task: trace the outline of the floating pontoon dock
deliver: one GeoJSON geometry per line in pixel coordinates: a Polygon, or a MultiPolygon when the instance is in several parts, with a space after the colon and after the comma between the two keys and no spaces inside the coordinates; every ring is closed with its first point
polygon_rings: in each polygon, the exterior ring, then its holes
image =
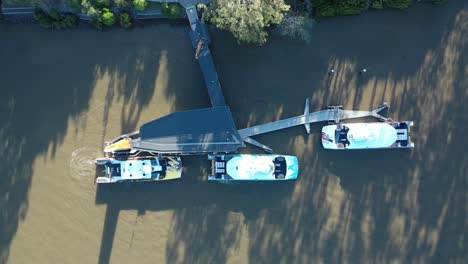
{"type": "MultiPolygon", "coordinates": [[[[372,111],[342,110],[340,106],[330,107],[326,110],[309,113],[309,99],[306,100],[305,110],[303,115],[276,121],[243,129],[237,130],[232,117],[231,111],[225,102],[218,76],[209,47],[211,40],[206,25],[199,19],[196,7],[198,3],[208,4],[212,0],[171,0],[168,2],[179,3],[184,7],[189,21],[191,30],[189,34],[195,53],[194,57],[198,60],[205,82],[210,99],[212,108],[201,109],[174,113],[150,122],[142,126],[139,132],[133,133],[130,139],[132,143],[132,149],[164,154],[201,154],[237,152],[239,147],[245,147],[244,142],[260,147],[269,152],[273,151],[266,146],[250,138],[257,135],[301,125],[305,126],[308,134],[310,131],[310,123],[325,122],[338,123],[342,120],[347,119],[367,117],[374,117],[384,121],[388,119],[378,113],[389,107],[385,103],[372,111]]],[[[129,133],[116,139],[128,137],[129,133]]]]}
{"type": "Polygon", "coordinates": [[[244,141],[262,148],[269,152],[273,151],[264,145],[250,138],[252,136],[267,133],[292,127],[301,125],[305,125],[307,133],[310,133],[310,124],[320,122],[339,123],[341,120],[368,117],[375,117],[385,122],[387,118],[379,114],[383,111],[388,108],[388,105],[384,103],[376,109],[372,111],[341,110],[341,106],[336,106],[328,107],[331,109],[310,113],[309,112],[309,99],[306,99],[305,110],[303,115],[298,116],[272,122],[243,129],[237,130],[244,141]]]}

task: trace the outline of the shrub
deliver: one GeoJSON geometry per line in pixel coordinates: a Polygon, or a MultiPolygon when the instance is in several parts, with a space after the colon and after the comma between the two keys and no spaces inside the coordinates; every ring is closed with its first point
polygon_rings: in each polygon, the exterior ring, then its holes
{"type": "Polygon", "coordinates": [[[147,0],[133,0],[133,4],[135,9],[139,11],[143,11],[147,8],[148,4],[146,1],[147,0]]]}
{"type": "Polygon", "coordinates": [[[120,15],[120,23],[121,27],[127,29],[132,27],[132,18],[129,13],[125,12],[122,12],[120,15]]]}
{"type": "Polygon", "coordinates": [[[182,16],[182,12],[180,7],[179,4],[175,4],[171,3],[169,4],[165,2],[165,3],[162,4],[162,11],[163,15],[167,17],[172,19],[179,18],[182,16]]]}
{"type": "Polygon", "coordinates": [[[125,9],[130,7],[130,3],[129,0],[114,0],[115,5],[120,8],[125,9]]]}
{"type": "Polygon", "coordinates": [[[51,19],[58,21],[61,20],[61,14],[55,9],[51,9],[48,15],[49,15],[51,19]]]}
{"type": "Polygon", "coordinates": [[[66,3],[67,1],[72,11],[73,10],[75,12],[80,12],[82,8],[81,7],[81,0],[66,0],[66,3]]]}
{"type": "Polygon", "coordinates": [[[306,16],[296,15],[292,14],[285,17],[282,23],[278,26],[277,30],[280,35],[290,37],[290,38],[302,40],[306,42],[310,42],[312,38],[311,31],[314,25],[314,21],[306,16]]]}
{"type": "Polygon", "coordinates": [[[92,24],[97,30],[102,31],[104,30],[104,25],[100,18],[96,18],[92,20],[92,24]]]}
{"type": "Polygon", "coordinates": [[[52,29],[53,27],[53,22],[52,20],[44,11],[40,10],[36,10],[33,15],[34,20],[38,22],[41,27],[48,29],[52,29]]]}
{"type": "Polygon", "coordinates": [[[66,29],[67,28],[75,28],[79,23],[79,19],[76,15],[72,14],[65,14],[62,19],[63,23],[66,29]]]}
{"type": "Polygon", "coordinates": [[[368,8],[368,0],[348,0],[336,1],[322,0],[318,0],[313,4],[316,8],[317,12],[317,18],[323,17],[327,17],[339,15],[355,15],[360,13],[368,8]]]}
{"type": "Polygon", "coordinates": [[[89,16],[93,18],[95,18],[99,17],[100,13],[99,9],[98,8],[94,6],[94,4],[89,1],[91,0],[82,0],[81,3],[81,8],[82,12],[89,16]]]}
{"type": "Polygon", "coordinates": [[[111,26],[115,24],[116,20],[114,13],[107,8],[103,8],[102,10],[101,19],[102,23],[108,26],[111,26]]]}
{"type": "Polygon", "coordinates": [[[339,6],[337,12],[340,15],[355,15],[360,13],[364,10],[368,8],[368,1],[366,0],[344,0],[339,3],[339,6]]]}
{"type": "Polygon", "coordinates": [[[92,4],[97,7],[105,8],[109,8],[111,5],[111,4],[110,0],[91,0],[92,4]]]}
{"type": "Polygon", "coordinates": [[[401,9],[405,9],[409,8],[410,5],[411,7],[412,1],[413,0],[385,0],[385,6],[392,8],[401,9]]]}
{"type": "Polygon", "coordinates": [[[382,0],[376,0],[372,2],[371,7],[371,8],[376,9],[383,9],[383,4],[382,0]]]}
{"type": "Polygon", "coordinates": [[[66,29],[75,28],[79,24],[79,20],[77,16],[73,14],[67,14],[61,15],[57,10],[51,10],[50,15],[41,10],[36,10],[32,17],[38,22],[41,27],[48,29],[66,29]]]}

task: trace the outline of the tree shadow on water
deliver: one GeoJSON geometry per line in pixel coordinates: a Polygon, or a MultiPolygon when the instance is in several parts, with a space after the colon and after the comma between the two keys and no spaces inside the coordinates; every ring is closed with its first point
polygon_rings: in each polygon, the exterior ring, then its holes
{"type": "Polygon", "coordinates": [[[1,29],[2,33],[0,73],[1,78],[0,111],[0,143],[1,147],[0,162],[0,263],[8,262],[10,245],[18,227],[19,222],[26,217],[28,209],[28,195],[34,171],[33,164],[37,157],[43,155],[48,156],[53,159],[67,132],[69,118],[74,118],[88,108],[88,103],[94,84],[94,77],[91,71],[95,61],[86,61],[72,66],[62,63],[61,59],[71,52],[71,47],[61,47],[52,52],[54,45],[61,45],[53,42],[52,32],[39,32],[39,29],[28,26],[19,26],[13,30],[1,29]],[[41,46],[36,35],[41,35],[41,44],[52,45],[48,47],[41,46]]]}
{"type": "Polygon", "coordinates": [[[122,121],[121,130],[127,132],[134,130],[139,122],[141,112],[149,103],[154,93],[155,82],[158,76],[158,68],[164,47],[169,46],[167,42],[155,42],[141,31],[125,32],[125,36],[118,31],[102,32],[83,30],[57,32],[43,30],[34,26],[14,25],[16,26],[2,26],[2,39],[0,54],[2,61],[0,65],[1,86],[0,103],[0,143],[2,150],[0,154],[0,227],[0,264],[8,261],[10,246],[17,230],[19,222],[26,217],[28,208],[28,195],[34,172],[33,164],[39,155],[54,159],[58,149],[69,132],[68,127],[70,120],[79,124],[87,124],[81,120],[92,117],[94,113],[90,112],[90,101],[95,90],[104,91],[104,104],[93,105],[93,110],[102,106],[104,113],[103,127],[107,127],[107,118],[111,115],[116,115],[110,110],[114,100],[125,100],[125,106],[120,114],[122,121]],[[63,39],[73,40],[73,44],[63,45],[63,39]],[[108,43],[110,37],[112,45],[105,47],[101,43],[108,43]]]}
{"type": "MultiPolygon", "coordinates": [[[[465,122],[465,87],[466,59],[451,60],[451,56],[461,58],[466,57],[466,41],[456,34],[463,31],[466,18],[465,5],[461,1],[441,7],[441,15],[432,21],[420,15],[433,7],[425,7],[418,11],[414,8],[406,13],[387,11],[354,18],[343,18],[325,23],[316,33],[325,36],[308,46],[283,40],[276,40],[259,49],[239,47],[223,33],[214,33],[213,56],[219,68],[220,79],[226,100],[231,107],[236,122],[241,128],[303,113],[302,102],[312,94],[311,111],[318,110],[329,104],[343,104],[349,107],[372,109],[385,100],[393,106],[389,116],[417,121],[414,130],[416,149],[408,152],[386,151],[348,153],[333,153],[306,147],[319,142],[318,138],[299,149],[292,140],[286,145],[275,141],[273,136],[262,136],[266,143],[280,152],[295,154],[300,149],[301,175],[296,183],[280,185],[261,184],[230,186],[216,185],[202,181],[200,175],[206,175],[206,166],[201,166],[205,157],[183,157],[188,169],[181,180],[165,183],[106,186],[98,186],[95,203],[108,205],[102,240],[99,263],[108,263],[111,255],[118,215],[121,210],[155,211],[174,210],[170,236],[166,246],[167,262],[184,263],[226,262],[240,246],[242,237],[247,236],[248,260],[254,263],[282,263],[413,262],[439,262],[444,259],[460,263],[464,258],[465,233],[459,210],[463,210],[466,177],[466,158],[452,154],[461,151],[458,144],[466,132],[464,128],[456,129],[458,121],[465,122]],[[447,138],[447,126],[451,140],[447,143],[434,142],[428,138],[447,138]],[[367,75],[358,77],[359,68],[373,65],[367,75]],[[278,52],[278,43],[293,48],[285,52],[278,52]],[[343,19],[350,19],[349,29],[343,32],[343,19]],[[332,66],[337,72],[329,79],[327,72],[332,66]],[[444,96],[448,87],[456,87],[449,96],[444,96]],[[401,45],[402,39],[406,39],[409,46],[401,45]],[[447,43],[453,49],[444,50],[447,43]],[[411,12],[416,12],[416,23],[411,12]],[[444,165],[436,166],[439,159],[444,165]]],[[[205,89],[200,77],[189,75],[196,85],[188,89],[181,79],[172,77],[167,83],[173,88],[164,95],[174,99],[174,111],[209,106],[207,97],[199,96],[205,89]]],[[[294,135],[289,132],[281,135],[294,135]]]]}
{"type": "MultiPolygon", "coordinates": [[[[468,13],[466,4],[459,1],[440,7],[438,16],[425,26],[433,29],[415,37],[407,36],[410,53],[396,43],[415,30],[416,24],[396,23],[380,24],[394,29],[391,39],[382,32],[373,32],[371,37],[351,40],[346,47],[342,47],[330,52],[334,62],[339,62],[341,66],[337,68],[332,82],[315,90],[312,103],[335,100],[353,108],[374,107],[385,100],[392,106],[389,116],[397,120],[414,120],[413,137],[416,147],[412,150],[366,151],[335,151],[315,150],[303,153],[300,185],[303,189],[298,198],[284,207],[287,214],[276,219],[274,214],[267,214],[251,225],[249,261],[256,263],[368,263],[407,262],[438,263],[442,262],[463,263],[466,259],[466,186],[468,170],[466,156],[462,155],[465,141],[467,115],[467,43],[468,13]],[[357,72],[359,65],[368,65],[375,60],[382,61],[373,63],[373,71],[362,77],[348,75],[350,71],[357,72]],[[386,40],[382,45],[388,48],[378,53],[365,41],[386,40]],[[364,50],[376,56],[361,55],[350,59],[348,54],[364,50]],[[400,53],[408,55],[398,57],[400,53]],[[363,47],[356,47],[359,42],[363,47]]],[[[408,23],[412,19],[410,11],[416,12],[416,7],[400,17],[408,23]]],[[[356,33],[351,25],[351,29],[338,37],[345,38],[356,33]]],[[[424,8],[416,17],[429,22],[422,16],[424,8]]],[[[367,22],[372,21],[372,14],[369,19],[360,18],[367,22]]],[[[321,144],[318,136],[315,144],[321,144]]],[[[325,74],[321,79],[326,84],[325,74]]],[[[323,31],[331,29],[324,26],[323,31]]]]}
{"type": "Polygon", "coordinates": [[[167,182],[132,184],[98,185],[96,197],[96,204],[107,204],[106,216],[102,239],[101,249],[98,263],[109,263],[112,250],[118,215],[121,210],[136,210],[141,214],[147,211],[155,211],[174,210],[174,218],[171,227],[172,232],[166,246],[168,263],[190,263],[225,262],[229,252],[238,246],[240,229],[243,224],[242,219],[256,219],[260,211],[273,207],[287,197],[293,188],[294,182],[281,184],[274,183],[240,184],[224,184],[208,182],[199,178],[206,178],[207,172],[206,156],[183,157],[184,171],[182,179],[167,182]],[[180,255],[178,250],[182,247],[187,247],[184,254],[180,255]],[[272,197],[272,192],[276,194],[272,197]]]}

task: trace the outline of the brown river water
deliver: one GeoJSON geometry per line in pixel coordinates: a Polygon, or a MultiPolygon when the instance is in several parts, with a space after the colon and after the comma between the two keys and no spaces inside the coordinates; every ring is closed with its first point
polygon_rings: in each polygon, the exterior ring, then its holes
{"type": "MultiPolygon", "coordinates": [[[[468,256],[468,157],[465,153],[468,142],[468,1],[451,0],[444,5],[417,4],[408,11],[372,11],[360,16],[330,19],[316,25],[311,44],[290,40],[273,35],[268,44],[260,48],[241,46],[227,33],[211,30],[213,54],[226,100],[232,110],[237,127],[241,128],[302,114],[306,97],[311,98],[311,111],[321,110],[328,105],[342,104],[345,109],[373,109],[385,100],[391,105],[389,115],[396,120],[414,120],[415,150],[334,152],[322,150],[320,139],[321,124],[313,125],[310,136],[302,126],[255,137],[277,153],[296,155],[300,161],[300,176],[296,182],[225,185],[209,183],[206,179],[209,163],[204,156],[184,157],[184,178],[170,182],[97,186],[93,182],[96,171],[92,160],[101,155],[103,142],[124,133],[135,131],[142,124],[175,111],[209,107],[209,101],[187,32],[187,25],[162,22],[129,31],[114,29],[105,32],[83,29],[68,31],[46,31],[34,25],[0,25],[0,263],[327,263],[466,263],[468,256]],[[360,77],[357,71],[367,67],[368,73],[360,77]],[[336,74],[330,78],[326,73],[333,68],[336,74]]],[[[249,147],[241,151],[247,153],[263,153],[260,149],[249,147]]]]}

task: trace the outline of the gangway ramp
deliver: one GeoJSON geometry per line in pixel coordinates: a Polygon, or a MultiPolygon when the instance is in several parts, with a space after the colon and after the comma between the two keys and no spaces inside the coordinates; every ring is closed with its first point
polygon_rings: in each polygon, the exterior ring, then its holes
{"type": "Polygon", "coordinates": [[[271,153],[271,149],[249,137],[297,126],[304,124],[308,134],[310,131],[310,124],[313,123],[322,122],[339,123],[341,120],[368,117],[374,117],[384,121],[388,120],[387,118],[379,114],[389,106],[385,103],[379,106],[377,109],[370,111],[342,110],[340,106],[333,106],[329,109],[311,113],[309,113],[309,98],[306,101],[304,114],[298,116],[272,122],[243,129],[237,130],[244,142],[260,147],[271,153]]]}

